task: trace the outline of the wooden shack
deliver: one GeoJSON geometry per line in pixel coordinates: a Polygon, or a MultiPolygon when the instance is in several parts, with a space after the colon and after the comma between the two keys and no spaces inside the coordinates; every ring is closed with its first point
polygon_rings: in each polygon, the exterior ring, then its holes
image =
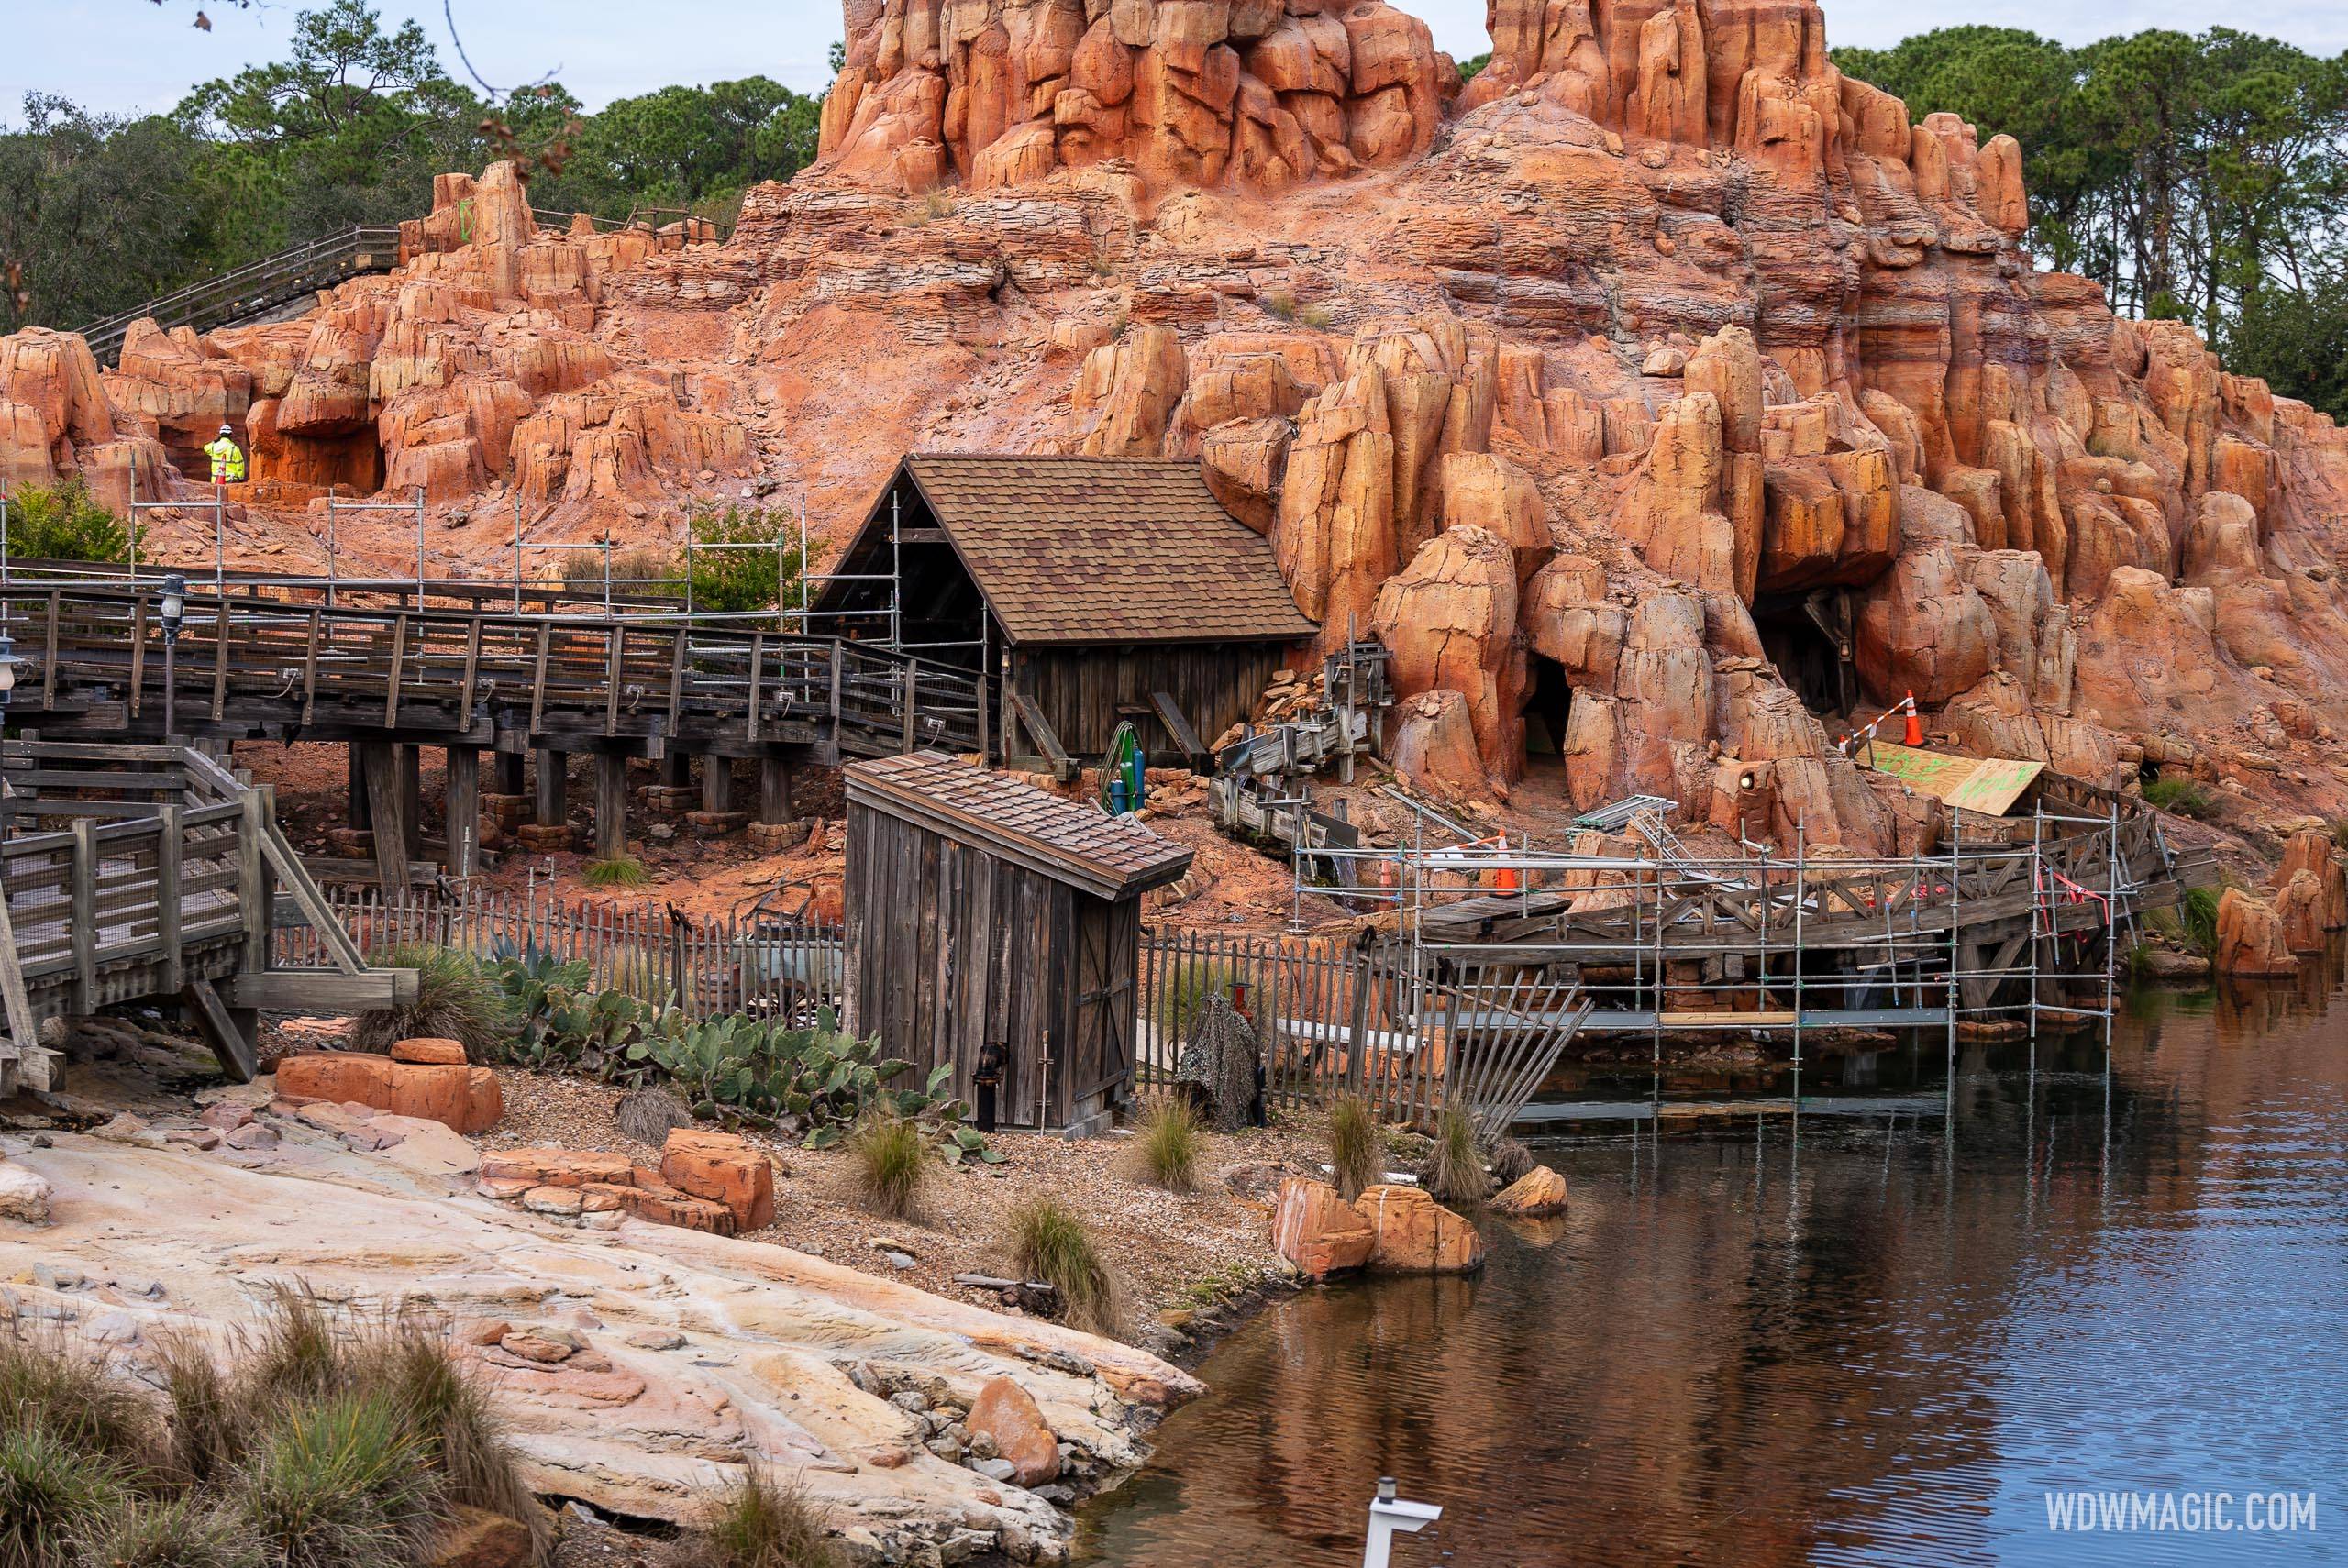
{"type": "Polygon", "coordinates": [[[932,661],[989,674],[992,699],[989,755],[1064,776],[1106,750],[1120,723],[1132,721],[1148,753],[1203,764],[1206,745],[1250,714],[1274,675],[1318,629],[1296,606],[1267,540],[1234,517],[1213,496],[1196,461],[971,454],[907,456],[835,565],[813,606],[810,631],[895,645],[932,661]]]}
{"type": "Polygon", "coordinates": [[[914,1062],[921,1075],[950,1061],[957,1093],[973,1099],[980,1051],[991,1042],[1006,1050],[998,1116],[1007,1126],[1098,1127],[1127,1093],[1135,1055],[1141,894],[1185,874],[1192,854],[1141,825],[931,751],[848,765],[845,900],[848,1027],[880,1036],[887,1053],[914,1062]]]}

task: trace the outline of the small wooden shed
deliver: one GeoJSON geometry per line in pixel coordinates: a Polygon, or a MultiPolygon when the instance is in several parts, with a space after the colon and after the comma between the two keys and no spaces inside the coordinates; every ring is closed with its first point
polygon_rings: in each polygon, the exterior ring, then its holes
{"type": "Polygon", "coordinates": [[[1206,745],[1231,724],[1248,718],[1271,679],[1319,629],[1295,604],[1268,541],[1233,516],[1217,500],[1195,460],[919,453],[905,458],[824,581],[810,626],[826,634],[892,641],[926,658],[984,675],[999,695],[988,752],[1066,777],[1106,750],[1120,723],[1133,722],[1147,752],[1204,764],[1206,745]]]}
{"type": "Polygon", "coordinates": [[[888,1054],[913,1061],[923,1075],[950,1061],[957,1093],[971,1099],[980,1050],[991,1042],[1006,1050],[998,1111],[1003,1124],[1053,1128],[1099,1125],[1127,1091],[1135,1060],[1141,895],[1186,873],[1192,853],[1143,826],[933,751],[848,765],[845,892],[848,1027],[860,1034],[879,1034],[888,1054]]]}

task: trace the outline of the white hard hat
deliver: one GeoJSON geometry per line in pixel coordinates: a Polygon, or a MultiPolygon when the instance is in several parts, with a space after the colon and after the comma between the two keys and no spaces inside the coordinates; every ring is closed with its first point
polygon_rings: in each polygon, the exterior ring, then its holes
{"type": "Polygon", "coordinates": [[[218,434],[222,436],[230,436],[232,433],[232,426],[225,423],[219,429],[218,434]]]}

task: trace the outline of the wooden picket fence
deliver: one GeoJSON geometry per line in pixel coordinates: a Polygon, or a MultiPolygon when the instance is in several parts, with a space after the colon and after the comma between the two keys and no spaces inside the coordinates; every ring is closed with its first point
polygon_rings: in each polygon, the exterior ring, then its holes
{"type": "MultiPolygon", "coordinates": [[[[535,951],[588,965],[587,989],[617,988],[646,1001],[671,1002],[695,1020],[739,1013],[809,1020],[819,1006],[837,1007],[845,998],[844,933],[840,927],[738,914],[698,921],[659,909],[472,889],[455,899],[414,892],[386,900],[380,889],[333,888],[326,900],[363,951],[373,952],[399,944],[426,943],[485,957],[535,951]]],[[[318,933],[305,923],[280,923],[276,931],[280,963],[311,963],[323,946],[318,933]]]]}
{"type": "MultiPolygon", "coordinates": [[[[1146,927],[1139,959],[1134,1056],[1136,1090],[1170,1086],[1192,1017],[1210,994],[1228,994],[1253,1022],[1266,1052],[1268,1100],[1277,1109],[1319,1105],[1346,1092],[1364,1098],[1382,1120],[1423,1123],[1446,1103],[1455,1077],[1478,1073],[1491,1029],[1458,1026],[1491,995],[1415,976],[1396,944],[1321,937],[1242,935],[1146,927]]],[[[845,1003],[846,939],[841,927],[743,914],[699,922],[662,909],[471,889],[452,898],[420,889],[386,899],[377,888],[331,888],[325,898],[363,952],[411,942],[440,945],[486,957],[534,950],[588,964],[590,988],[617,988],[648,1001],[671,1001],[694,1020],[739,1013],[810,1020],[816,1008],[845,1003]]],[[[276,962],[316,966],[326,950],[318,933],[281,911],[276,962]]]]}

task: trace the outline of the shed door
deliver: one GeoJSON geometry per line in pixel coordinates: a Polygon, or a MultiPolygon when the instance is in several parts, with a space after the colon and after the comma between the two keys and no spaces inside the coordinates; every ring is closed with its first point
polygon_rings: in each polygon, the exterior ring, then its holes
{"type": "Polygon", "coordinates": [[[1077,993],[1073,999],[1069,1092],[1063,1113],[1073,1121],[1104,1108],[1121,1090],[1132,1072],[1132,1032],[1135,1002],[1134,975],[1138,935],[1139,900],[1130,900],[1113,904],[1089,899],[1079,900],[1077,993]]]}

